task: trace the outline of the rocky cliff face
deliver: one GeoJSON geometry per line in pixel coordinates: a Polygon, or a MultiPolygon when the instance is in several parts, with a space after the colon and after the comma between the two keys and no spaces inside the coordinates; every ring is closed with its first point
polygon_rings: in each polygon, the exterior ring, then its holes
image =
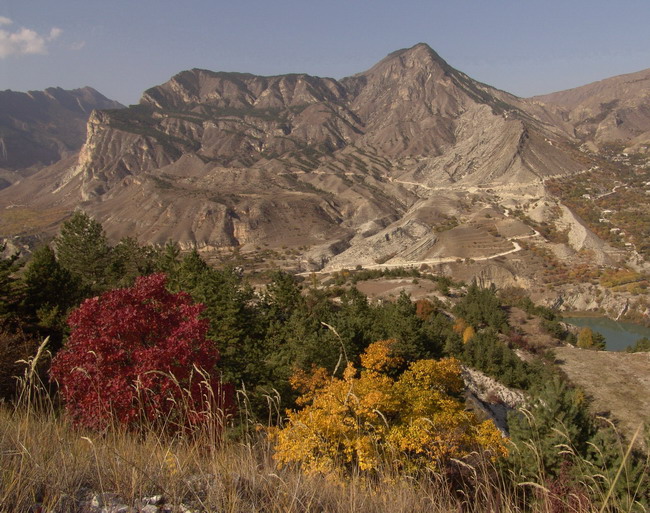
{"type": "Polygon", "coordinates": [[[117,102],[108,99],[92,88],[87,87],[82,89],[66,90],[59,88],[49,88],[43,91],[32,91],[27,93],[15,92],[8,90],[0,92],[0,168],[13,170],[50,165],[78,151],[86,139],[86,123],[93,109],[116,109],[124,107],[117,102]]]}

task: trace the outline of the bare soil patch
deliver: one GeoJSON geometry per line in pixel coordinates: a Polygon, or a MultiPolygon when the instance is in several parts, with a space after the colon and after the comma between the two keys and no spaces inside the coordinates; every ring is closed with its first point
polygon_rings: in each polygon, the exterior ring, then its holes
{"type": "Polygon", "coordinates": [[[560,368],[567,374],[570,380],[582,387],[593,400],[593,408],[597,414],[611,413],[614,420],[618,421],[618,426],[624,435],[631,438],[640,424],[650,421],[650,353],[630,353],[586,350],[572,347],[558,347],[555,351],[560,368]]]}
{"type": "Polygon", "coordinates": [[[548,334],[542,327],[542,318],[530,315],[520,308],[512,307],[509,311],[509,321],[510,325],[519,329],[530,347],[537,350],[541,350],[556,347],[560,344],[557,339],[548,334]]]}
{"type": "Polygon", "coordinates": [[[401,278],[399,279],[380,279],[361,281],[356,284],[357,289],[365,295],[372,299],[385,299],[399,296],[402,291],[410,295],[412,300],[416,300],[434,295],[438,295],[438,284],[424,279],[401,278]]]}

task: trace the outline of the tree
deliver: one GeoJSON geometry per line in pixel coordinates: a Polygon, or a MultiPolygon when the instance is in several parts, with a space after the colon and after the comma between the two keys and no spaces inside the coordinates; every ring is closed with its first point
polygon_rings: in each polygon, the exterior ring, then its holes
{"type": "Polygon", "coordinates": [[[303,297],[301,294],[301,288],[292,275],[282,271],[275,271],[271,277],[271,281],[267,287],[263,300],[263,307],[270,322],[284,322],[298,311],[304,311],[306,305],[303,297]]]}
{"type": "Polygon", "coordinates": [[[173,241],[168,240],[164,247],[158,251],[155,261],[155,268],[157,272],[163,272],[170,277],[174,276],[180,264],[180,256],[181,250],[179,244],[173,241]]]}
{"type": "Polygon", "coordinates": [[[22,303],[22,308],[27,316],[35,319],[40,327],[45,329],[45,334],[50,335],[50,348],[55,350],[60,347],[66,327],[65,319],[70,309],[78,305],[83,297],[83,292],[80,281],[58,263],[54,253],[50,247],[44,246],[34,251],[23,275],[24,292],[22,303]]]}
{"type": "Polygon", "coordinates": [[[605,340],[603,335],[598,332],[594,332],[591,328],[587,327],[583,327],[580,331],[577,338],[577,346],[581,348],[588,349],[597,349],[601,350],[605,348],[605,340]]]}
{"type": "Polygon", "coordinates": [[[388,302],[381,306],[376,315],[376,325],[373,332],[374,340],[382,339],[396,339],[394,350],[407,362],[439,355],[442,349],[440,341],[428,338],[424,321],[417,316],[417,307],[411,300],[409,295],[402,291],[396,302],[388,302]]]}
{"type": "Polygon", "coordinates": [[[499,331],[506,329],[508,325],[507,316],[503,309],[494,287],[486,288],[482,288],[475,283],[468,287],[467,293],[454,307],[454,313],[476,328],[488,326],[499,331]]]}
{"type": "Polygon", "coordinates": [[[650,352],[650,338],[644,337],[639,339],[630,347],[626,348],[626,352],[650,352]]]}
{"type": "Polygon", "coordinates": [[[155,265],[155,250],[150,246],[142,246],[138,244],[137,240],[131,237],[124,237],[115,245],[110,252],[110,262],[107,276],[109,284],[113,287],[120,287],[131,286],[138,276],[150,274],[154,271],[155,265]]]}
{"type": "MultiPolygon", "coordinates": [[[[16,253],[6,258],[0,256],[0,321],[5,321],[15,313],[20,300],[17,288],[17,281],[12,274],[20,268],[20,264],[18,260],[19,255],[16,253]]],[[[0,254],[6,249],[6,244],[0,243],[0,254]]]]}
{"type": "Polygon", "coordinates": [[[105,290],[109,273],[110,257],[110,249],[102,225],[82,211],[76,211],[62,226],[59,234],[54,241],[59,264],[80,279],[84,285],[88,287],[94,292],[99,292],[105,290]]]}
{"type": "Polygon", "coordinates": [[[219,386],[219,375],[216,365],[220,356],[213,342],[205,338],[209,323],[199,317],[204,306],[192,302],[188,294],[167,292],[165,274],[157,274],[137,279],[134,287],[110,291],[86,301],[68,317],[71,333],[66,344],[52,362],[51,376],[59,382],[67,410],[76,423],[94,428],[103,428],[114,421],[135,429],[146,421],[178,428],[190,422],[206,421],[208,417],[206,397],[216,397],[218,403],[224,401],[219,386]]]}
{"type": "Polygon", "coordinates": [[[467,343],[468,342],[475,337],[476,333],[473,327],[471,326],[467,326],[463,331],[463,336],[462,334],[463,342],[463,343],[467,343]]]}
{"type": "Polygon", "coordinates": [[[526,475],[531,476],[541,471],[544,475],[556,477],[560,474],[562,463],[565,459],[565,453],[558,448],[561,444],[569,445],[578,455],[585,455],[589,447],[588,443],[597,431],[588,410],[588,402],[582,390],[569,386],[558,377],[541,384],[532,391],[533,400],[527,405],[525,414],[514,411],[509,416],[508,421],[512,441],[518,446],[519,450],[512,453],[513,461],[526,475]]]}
{"type": "Polygon", "coordinates": [[[62,312],[75,305],[80,298],[79,282],[69,271],[61,266],[57,260],[53,250],[48,246],[43,246],[34,251],[26,267],[23,276],[25,291],[24,305],[29,314],[36,314],[38,310],[44,307],[52,308],[59,307],[62,312]]]}
{"type": "Polygon", "coordinates": [[[380,467],[383,455],[388,455],[392,463],[406,471],[415,471],[423,466],[443,470],[451,459],[463,459],[477,449],[490,451],[494,458],[506,455],[503,438],[491,421],[479,422],[474,415],[466,410],[460,398],[464,387],[458,360],[453,359],[421,360],[411,363],[406,371],[394,377],[395,371],[403,367],[404,361],[393,353],[394,339],[372,343],[362,355],[360,371],[349,362],[342,378],[330,377],[325,369],[314,369],[311,373],[299,372],[292,377],[292,384],[303,393],[297,402],[305,408],[290,412],[287,425],[276,432],[276,458],[283,464],[300,463],[308,472],[335,473],[354,470],[373,471],[380,467]]]}

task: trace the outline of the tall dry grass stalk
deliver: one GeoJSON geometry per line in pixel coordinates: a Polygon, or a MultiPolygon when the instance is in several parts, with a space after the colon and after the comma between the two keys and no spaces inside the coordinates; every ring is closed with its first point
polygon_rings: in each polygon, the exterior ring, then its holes
{"type": "MultiPolygon", "coordinates": [[[[577,510],[570,498],[550,497],[542,481],[520,482],[519,477],[497,472],[489,462],[478,459],[472,466],[459,462],[458,477],[425,471],[415,476],[401,475],[387,462],[383,469],[372,476],[354,475],[343,481],[305,474],[298,468],[276,468],[270,443],[262,429],[257,429],[244,410],[239,413],[244,428],[236,439],[224,439],[209,428],[200,428],[191,433],[180,431],[170,436],[157,424],[133,432],[114,426],[99,434],[74,427],[52,401],[35,373],[27,371],[22,382],[22,393],[16,404],[0,406],[0,513],[29,511],[37,503],[44,512],[73,513],[93,495],[103,492],[117,493],[126,504],[135,505],[144,497],[161,494],[168,504],[187,505],[195,511],[218,512],[309,513],[313,512],[352,513],[440,513],[455,512],[482,513],[627,511],[611,501],[611,496],[602,504],[581,503],[577,510]]],[[[246,397],[242,391],[239,403],[245,409],[246,397]]],[[[278,413],[269,397],[274,419],[278,413]]],[[[28,369],[34,369],[37,362],[30,361],[28,369]]]]}

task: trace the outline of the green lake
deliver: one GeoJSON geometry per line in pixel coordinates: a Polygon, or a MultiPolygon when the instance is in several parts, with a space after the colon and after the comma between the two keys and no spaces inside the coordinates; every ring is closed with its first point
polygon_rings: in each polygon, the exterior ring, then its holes
{"type": "Polygon", "coordinates": [[[605,337],[606,343],[606,349],[612,351],[621,351],[632,345],[639,339],[645,337],[650,338],[650,328],[644,326],[626,322],[618,322],[610,318],[604,317],[564,317],[562,320],[567,323],[581,327],[588,327],[600,333],[605,337]]]}

